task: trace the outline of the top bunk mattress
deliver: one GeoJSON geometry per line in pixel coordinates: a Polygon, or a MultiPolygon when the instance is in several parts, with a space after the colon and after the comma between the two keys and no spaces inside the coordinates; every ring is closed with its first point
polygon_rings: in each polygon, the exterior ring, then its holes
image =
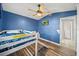
{"type": "Polygon", "coordinates": [[[7,33],[4,33],[0,34],[0,43],[2,41],[11,40],[15,41],[19,39],[30,38],[28,37],[33,37],[35,36],[32,36],[36,34],[31,31],[26,31],[22,32],[24,31],[13,32],[9,31],[11,32],[7,31],[5,32],[7,33]]]}
{"type": "Polygon", "coordinates": [[[0,37],[10,36],[14,35],[25,34],[31,34],[35,31],[33,31],[21,30],[5,30],[0,32],[0,37]]]}

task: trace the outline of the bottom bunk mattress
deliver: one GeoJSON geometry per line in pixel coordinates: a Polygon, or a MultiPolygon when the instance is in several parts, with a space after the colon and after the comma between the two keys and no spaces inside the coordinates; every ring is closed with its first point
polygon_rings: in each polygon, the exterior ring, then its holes
{"type": "Polygon", "coordinates": [[[30,33],[15,33],[17,34],[13,33],[7,33],[0,35],[0,55],[7,55],[17,51],[31,44],[35,43],[36,38],[33,34],[32,32],[30,33]]]}

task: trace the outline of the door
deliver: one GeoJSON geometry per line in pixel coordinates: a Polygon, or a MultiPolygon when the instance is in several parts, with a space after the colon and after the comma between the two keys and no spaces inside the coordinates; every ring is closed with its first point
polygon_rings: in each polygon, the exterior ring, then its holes
{"type": "Polygon", "coordinates": [[[70,17],[68,17],[62,18],[60,20],[60,42],[61,46],[66,47],[70,49],[76,50],[76,17],[74,16],[70,17]]]}

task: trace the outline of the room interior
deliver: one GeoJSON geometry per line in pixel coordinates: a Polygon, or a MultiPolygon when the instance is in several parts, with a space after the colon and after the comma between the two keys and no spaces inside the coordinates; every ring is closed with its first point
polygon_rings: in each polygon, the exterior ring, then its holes
{"type": "Polygon", "coordinates": [[[6,56],[4,55],[9,56],[76,56],[77,53],[76,48],[77,44],[76,46],[76,17],[77,13],[76,4],[74,3],[39,3],[41,4],[37,3],[1,3],[0,6],[0,56],[6,56]]]}

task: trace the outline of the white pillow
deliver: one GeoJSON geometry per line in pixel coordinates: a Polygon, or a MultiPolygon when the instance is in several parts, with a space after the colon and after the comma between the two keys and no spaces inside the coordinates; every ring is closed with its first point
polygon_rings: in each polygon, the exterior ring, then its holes
{"type": "Polygon", "coordinates": [[[20,33],[20,30],[7,30],[6,33],[20,33]]]}
{"type": "Polygon", "coordinates": [[[33,32],[34,31],[31,31],[23,30],[23,33],[28,33],[29,34],[33,32]]]}

